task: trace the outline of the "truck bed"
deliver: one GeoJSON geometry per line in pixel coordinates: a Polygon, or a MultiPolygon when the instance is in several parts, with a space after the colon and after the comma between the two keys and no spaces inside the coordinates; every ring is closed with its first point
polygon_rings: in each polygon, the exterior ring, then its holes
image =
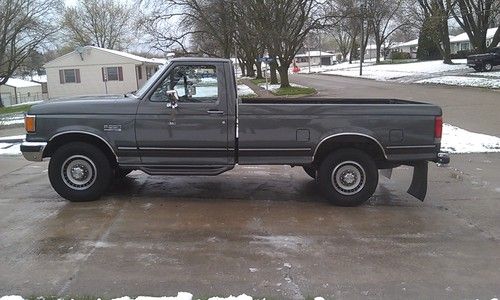
{"type": "Polygon", "coordinates": [[[435,159],[436,149],[440,145],[434,139],[434,118],[443,114],[438,106],[425,103],[395,99],[341,99],[327,98],[323,99],[291,98],[250,99],[243,99],[238,107],[239,123],[239,164],[280,164],[291,161],[297,164],[311,163],[318,145],[325,139],[340,134],[352,134],[361,135],[377,142],[383,149],[387,160],[395,162],[422,159],[435,159]]]}

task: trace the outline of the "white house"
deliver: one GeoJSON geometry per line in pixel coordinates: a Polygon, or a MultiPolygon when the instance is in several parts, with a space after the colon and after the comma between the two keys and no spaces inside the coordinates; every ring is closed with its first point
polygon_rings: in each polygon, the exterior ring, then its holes
{"type": "Polygon", "coordinates": [[[336,58],[336,54],[324,51],[309,51],[303,54],[297,54],[295,57],[295,62],[298,67],[304,67],[309,65],[309,59],[311,65],[331,65],[335,62],[336,58]]]}
{"type": "Polygon", "coordinates": [[[42,85],[38,83],[28,81],[16,78],[9,78],[6,84],[0,86],[0,93],[2,102],[4,106],[8,106],[30,102],[43,100],[42,89],[42,85]]]}
{"type": "MultiPolygon", "coordinates": [[[[450,38],[451,54],[455,54],[459,51],[467,51],[472,49],[472,47],[468,37],[467,33],[463,33],[454,37],[450,38]]],[[[487,30],[486,41],[486,45],[489,47],[491,44],[494,36],[497,30],[497,28],[490,28],[487,30]]]]}
{"type": "Polygon", "coordinates": [[[91,46],[87,46],[78,48],[72,52],[57,58],[49,62],[44,65],[47,75],[48,97],[53,98],[92,95],[117,94],[122,94],[138,90],[158,69],[160,65],[164,63],[164,60],[150,59],[131,54],[124,52],[91,46]]]}
{"type": "Polygon", "coordinates": [[[418,58],[417,57],[418,43],[419,39],[415,39],[410,41],[402,43],[397,44],[390,47],[392,52],[398,52],[409,53],[412,59],[418,58]]]}

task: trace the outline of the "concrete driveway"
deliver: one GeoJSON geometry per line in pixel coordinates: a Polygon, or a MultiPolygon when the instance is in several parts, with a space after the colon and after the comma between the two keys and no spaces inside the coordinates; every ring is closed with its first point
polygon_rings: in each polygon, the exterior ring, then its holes
{"type": "Polygon", "coordinates": [[[281,167],[241,167],[217,177],[149,177],[139,172],[132,173],[126,181],[116,184],[106,197],[99,201],[87,203],[68,203],[51,190],[47,177],[47,163],[29,163],[18,157],[0,158],[0,294],[73,296],[82,295],[106,297],[149,295],[176,295],[178,291],[192,292],[196,297],[226,296],[244,293],[254,296],[275,299],[301,299],[317,296],[331,298],[443,298],[490,299],[500,294],[500,154],[455,156],[449,168],[430,167],[430,193],[424,204],[404,193],[411,176],[409,169],[397,168],[392,181],[382,179],[376,194],[367,205],[355,208],[342,208],[331,206],[323,200],[314,181],[299,168],[281,167]]]}

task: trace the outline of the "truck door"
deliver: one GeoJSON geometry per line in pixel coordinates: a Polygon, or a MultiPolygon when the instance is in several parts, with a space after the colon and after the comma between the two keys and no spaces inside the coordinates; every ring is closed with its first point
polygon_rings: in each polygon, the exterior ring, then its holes
{"type": "Polygon", "coordinates": [[[144,98],[139,105],[136,122],[136,134],[137,144],[143,164],[158,165],[201,165],[222,166],[228,164],[228,121],[226,91],[224,72],[224,64],[219,62],[185,62],[179,61],[172,64],[165,72],[144,98]],[[172,106],[172,91],[176,92],[178,96],[177,104],[172,106]]]}

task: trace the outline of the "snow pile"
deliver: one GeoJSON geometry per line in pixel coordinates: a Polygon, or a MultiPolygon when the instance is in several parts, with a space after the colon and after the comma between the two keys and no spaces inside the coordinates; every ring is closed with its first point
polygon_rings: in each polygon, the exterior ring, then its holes
{"type": "Polygon", "coordinates": [[[13,140],[24,140],[26,136],[27,135],[14,135],[16,136],[12,136],[0,137],[0,142],[10,140],[8,141],[13,140]]]}
{"type": "MultiPolygon", "coordinates": [[[[193,296],[191,293],[183,292],[178,292],[177,296],[169,297],[163,296],[165,297],[157,297],[141,296],[134,299],[137,300],[193,300],[193,296]]],[[[238,296],[220,297],[213,297],[207,299],[209,300],[253,300],[253,297],[243,294],[238,296]]],[[[6,296],[0,297],[0,300],[26,300],[22,297],[13,295],[11,296],[6,296]]],[[[112,299],[113,300],[135,300],[129,296],[124,296],[124,297],[112,299]]],[[[43,297],[40,299],[44,299],[43,297]]]]}
{"type": "Polygon", "coordinates": [[[251,88],[244,84],[238,84],[237,87],[238,96],[240,97],[247,96],[256,96],[256,95],[251,88]]]}
{"type": "Polygon", "coordinates": [[[497,88],[500,88],[500,78],[482,78],[459,76],[440,76],[442,77],[431,78],[417,81],[416,83],[427,84],[434,84],[451,85],[469,87],[497,88]]]}
{"type": "MultiPolygon", "coordinates": [[[[268,89],[269,91],[274,92],[278,90],[281,86],[280,84],[268,84],[268,89]]],[[[290,84],[292,87],[307,88],[307,87],[297,84],[291,83],[290,84]]],[[[266,89],[266,85],[265,83],[261,83],[260,85],[259,83],[260,88],[265,89],[266,89]]]]}
{"type": "Polygon", "coordinates": [[[18,144],[4,143],[0,142],[0,155],[20,155],[21,153],[20,148],[20,144],[18,144]]]}
{"type": "Polygon", "coordinates": [[[500,138],[493,136],[471,132],[449,124],[444,124],[443,129],[443,134],[441,146],[441,150],[450,153],[477,153],[496,152],[500,152],[500,138]]]}
{"type": "Polygon", "coordinates": [[[24,115],[18,114],[14,114],[16,115],[10,115],[2,117],[0,117],[0,126],[4,125],[4,126],[8,125],[19,124],[24,124],[24,115]]]}

